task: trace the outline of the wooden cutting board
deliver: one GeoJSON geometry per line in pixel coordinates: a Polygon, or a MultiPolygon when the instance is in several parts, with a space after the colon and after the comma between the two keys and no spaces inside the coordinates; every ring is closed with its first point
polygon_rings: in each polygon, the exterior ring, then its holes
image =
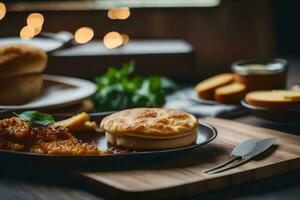
{"type": "Polygon", "coordinates": [[[192,150],[176,157],[171,159],[133,167],[126,169],[78,173],[79,177],[91,184],[98,190],[111,197],[118,198],[140,198],[144,199],[163,198],[177,198],[226,187],[246,182],[260,179],[298,169],[300,169],[300,136],[290,134],[262,128],[255,127],[228,120],[212,118],[206,118],[199,121],[210,123],[216,127],[219,133],[216,139],[209,144],[197,149],[192,150]],[[236,168],[214,175],[208,175],[203,173],[204,170],[228,159],[228,155],[235,145],[251,137],[260,139],[272,137],[277,137],[277,145],[254,160],[236,168]]]}

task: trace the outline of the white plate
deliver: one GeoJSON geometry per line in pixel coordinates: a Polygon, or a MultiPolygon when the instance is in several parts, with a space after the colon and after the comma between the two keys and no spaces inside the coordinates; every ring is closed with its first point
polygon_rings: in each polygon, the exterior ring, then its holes
{"type": "Polygon", "coordinates": [[[45,38],[35,38],[28,40],[23,40],[18,37],[8,37],[4,38],[0,38],[0,46],[6,45],[17,44],[25,44],[30,45],[41,48],[46,52],[51,51],[60,47],[63,45],[63,42],[58,40],[49,39],[45,38]]]}
{"type": "Polygon", "coordinates": [[[9,105],[11,106],[4,105],[0,105],[0,109],[9,110],[16,110],[44,108],[53,108],[60,107],[77,103],[84,99],[89,97],[95,93],[97,88],[95,84],[89,81],[80,79],[61,76],[51,75],[44,75],[44,87],[42,93],[36,98],[30,102],[26,104],[22,105],[9,105]]]}

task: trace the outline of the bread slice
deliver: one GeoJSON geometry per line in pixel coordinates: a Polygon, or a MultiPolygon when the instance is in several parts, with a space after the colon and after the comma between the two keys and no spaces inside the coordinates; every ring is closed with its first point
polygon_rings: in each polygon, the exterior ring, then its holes
{"type": "Polygon", "coordinates": [[[262,107],[275,108],[280,108],[278,109],[285,108],[300,108],[300,93],[299,91],[287,90],[275,90],[273,91],[255,91],[251,92],[246,95],[245,100],[248,104],[262,107]]]}
{"type": "Polygon", "coordinates": [[[235,77],[236,76],[232,73],[223,73],[209,78],[199,83],[195,88],[195,90],[200,98],[208,100],[214,100],[214,93],[216,88],[226,85],[234,81],[235,77]]]}
{"type": "Polygon", "coordinates": [[[94,122],[89,121],[89,116],[87,113],[83,112],[72,117],[61,121],[56,122],[55,125],[65,127],[69,129],[69,131],[74,132],[95,132],[97,127],[96,123],[94,122]]]}
{"type": "Polygon", "coordinates": [[[246,93],[246,87],[244,84],[236,82],[233,82],[233,83],[220,87],[215,90],[215,98],[218,102],[226,104],[235,104],[239,103],[246,93]]]}
{"type": "Polygon", "coordinates": [[[0,88],[0,104],[3,105],[18,105],[26,103],[38,96],[43,86],[43,75],[41,74],[28,74],[30,75],[14,76],[15,77],[0,78],[1,87],[0,88]]]}
{"type": "Polygon", "coordinates": [[[18,76],[28,74],[36,74],[41,73],[45,70],[47,63],[47,55],[42,49],[26,45],[18,44],[14,45],[0,46],[0,78],[7,77],[18,76]]]}

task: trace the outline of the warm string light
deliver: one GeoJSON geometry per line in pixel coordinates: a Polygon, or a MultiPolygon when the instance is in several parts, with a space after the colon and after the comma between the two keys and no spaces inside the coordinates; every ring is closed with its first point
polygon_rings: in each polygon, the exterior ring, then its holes
{"type": "Polygon", "coordinates": [[[109,49],[111,49],[119,47],[128,43],[129,41],[129,36],[126,34],[121,34],[115,31],[113,31],[106,34],[103,39],[103,44],[109,49]]]}
{"type": "Polygon", "coordinates": [[[111,19],[116,20],[116,19],[120,20],[124,20],[130,17],[130,9],[128,8],[116,8],[112,9],[109,9],[107,13],[108,18],[111,19]]]}
{"type": "Polygon", "coordinates": [[[28,40],[34,37],[35,36],[35,32],[34,28],[33,28],[29,26],[25,26],[21,29],[20,34],[20,38],[24,40],[28,40]]]}
{"type": "Polygon", "coordinates": [[[26,21],[28,26],[30,26],[34,28],[38,28],[42,27],[42,26],[44,22],[44,16],[40,13],[33,13],[29,14],[26,21]]]}
{"type": "MultiPolygon", "coordinates": [[[[106,34],[103,39],[103,44],[109,49],[111,49],[119,47],[128,43],[129,41],[129,36],[126,34],[121,34],[115,31],[113,31],[106,34]]],[[[130,14],[130,9],[126,7],[122,8],[117,8],[109,9],[107,13],[107,17],[110,19],[115,20],[124,20],[129,18],[131,13],[130,14]]]]}
{"type": "Polygon", "coordinates": [[[75,33],[74,38],[77,43],[82,44],[89,42],[94,36],[94,32],[92,28],[88,27],[82,27],[78,29],[77,29],[75,33]]]}
{"type": "Polygon", "coordinates": [[[20,35],[21,39],[27,40],[32,38],[39,34],[42,30],[43,25],[44,21],[44,16],[40,13],[32,13],[30,14],[29,14],[26,20],[27,24],[27,25],[22,28],[20,32],[20,35]]]}
{"type": "Polygon", "coordinates": [[[6,7],[4,3],[0,2],[0,20],[1,20],[5,17],[6,13],[6,7]]]}
{"type": "Polygon", "coordinates": [[[130,39],[128,35],[126,34],[121,34],[123,42],[122,45],[124,45],[128,43],[130,39]]]}
{"type": "Polygon", "coordinates": [[[122,45],[123,43],[123,39],[120,33],[119,33],[115,31],[111,32],[110,32],[105,35],[103,39],[103,43],[107,48],[111,49],[116,48],[122,45]]]}
{"type": "MultiPolygon", "coordinates": [[[[42,30],[43,25],[44,21],[44,16],[40,13],[31,13],[26,19],[27,25],[21,29],[20,34],[21,39],[27,40],[32,38],[39,34],[42,30]]],[[[107,48],[111,49],[119,47],[128,43],[129,41],[129,36],[126,34],[121,34],[115,31],[113,31],[106,34],[103,39],[103,43],[107,48]]],[[[86,43],[93,39],[94,35],[94,30],[89,27],[82,27],[77,29],[74,35],[74,38],[77,43],[82,44],[86,43]]],[[[108,10],[107,16],[111,19],[125,20],[130,17],[130,12],[129,8],[116,8],[108,10]]],[[[4,17],[6,13],[6,9],[4,4],[0,2],[0,21],[4,17]]]]}

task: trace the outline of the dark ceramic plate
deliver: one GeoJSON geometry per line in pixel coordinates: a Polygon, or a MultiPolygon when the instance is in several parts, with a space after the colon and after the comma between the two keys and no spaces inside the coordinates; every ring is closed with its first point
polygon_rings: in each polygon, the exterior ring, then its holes
{"type": "MultiPolygon", "coordinates": [[[[198,138],[195,144],[190,145],[186,147],[167,150],[148,151],[128,152],[124,152],[119,154],[103,155],[96,156],[90,155],[84,155],[80,156],[72,155],[56,155],[40,154],[23,152],[19,152],[0,150],[0,158],[11,162],[30,163],[30,165],[38,164],[50,166],[75,166],[79,168],[93,167],[101,165],[110,165],[120,163],[126,163],[133,162],[135,163],[144,161],[149,160],[164,158],[184,152],[191,149],[197,148],[206,144],[213,140],[217,135],[217,130],[212,126],[208,124],[203,123],[199,124],[198,133],[198,138]]],[[[111,148],[108,144],[103,134],[92,134],[82,133],[75,136],[88,143],[97,145],[101,149],[106,149],[111,148]]]]}
{"type": "Polygon", "coordinates": [[[278,109],[262,107],[251,105],[247,103],[244,101],[242,101],[241,104],[245,107],[250,110],[251,114],[255,116],[271,122],[288,123],[300,123],[300,109],[295,108],[293,109],[278,109]]]}

